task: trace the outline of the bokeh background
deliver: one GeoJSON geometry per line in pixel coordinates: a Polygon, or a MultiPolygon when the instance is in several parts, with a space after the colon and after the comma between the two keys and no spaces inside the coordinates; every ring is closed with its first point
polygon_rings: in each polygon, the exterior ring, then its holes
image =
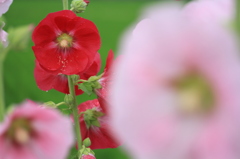
{"type": "MultiPolygon", "coordinates": [[[[101,35],[102,43],[101,49],[99,51],[101,55],[102,63],[102,71],[105,65],[105,60],[108,52],[111,48],[115,52],[117,52],[120,38],[125,29],[129,27],[137,18],[143,7],[152,3],[156,3],[156,0],[91,0],[86,12],[78,15],[93,21],[97,26],[101,35]]],[[[29,99],[40,102],[54,101],[56,103],[63,101],[64,96],[65,95],[54,90],[47,91],[41,91],[37,86],[33,77],[34,63],[35,58],[31,48],[33,45],[32,40],[24,51],[12,51],[8,54],[4,63],[4,84],[6,104],[11,105],[19,103],[26,99],[29,99]]],[[[8,12],[4,16],[6,19],[6,25],[3,29],[7,31],[10,27],[15,27],[23,25],[32,24],[37,25],[48,13],[62,10],[62,0],[14,0],[8,12]]],[[[126,159],[130,158],[121,148],[114,149],[94,150],[97,159],[126,159]]],[[[87,100],[96,98],[94,95],[90,96],[82,95],[77,98],[79,104],[87,100]]]]}

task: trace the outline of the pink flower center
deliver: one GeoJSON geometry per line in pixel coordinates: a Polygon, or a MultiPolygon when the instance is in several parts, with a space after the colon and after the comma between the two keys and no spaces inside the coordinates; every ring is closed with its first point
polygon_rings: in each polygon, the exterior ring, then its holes
{"type": "Polygon", "coordinates": [[[64,49],[72,47],[73,43],[73,37],[66,33],[62,33],[62,34],[58,36],[56,42],[57,40],[57,43],[60,48],[64,48],[64,49]]]}
{"type": "Polygon", "coordinates": [[[11,124],[6,133],[6,137],[15,144],[19,145],[23,145],[28,143],[32,137],[33,131],[31,124],[29,120],[24,118],[16,118],[18,119],[14,119],[14,120],[11,124]]]}
{"type": "Polygon", "coordinates": [[[176,89],[177,95],[177,102],[179,103],[181,111],[187,114],[204,113],[210,112],[213,108],[215,100],[213,90],[208,81],[204,78],[198,74],[194,73],[190,73],[180,78],[174,82],[174,88],[176,89]]]}

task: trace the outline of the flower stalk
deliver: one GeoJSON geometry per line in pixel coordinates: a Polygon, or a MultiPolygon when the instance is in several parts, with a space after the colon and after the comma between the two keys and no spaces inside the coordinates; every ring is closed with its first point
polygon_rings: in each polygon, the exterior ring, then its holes
{"type": "Polygon", "coordinates": [[[63,4],[63,10],[68,10],[68,0],[62,0],[63,4]]]}
{"type": "Polygon", "coordinates": [[[72,109],[73,116],[74,120],[74,124],[75,134],[77,139],[78,149],[79,151],[82,147],[82,141],[80,128],[79,123],[79,118],[77,105],[75,91],[74,83],[73,79],[71,75],[69,75],[68,78],[68,83],[70,95],[73,97],[70,108],[72,109]]]}
{"type": "Polygon", "coordinates": [[[4,97],[4,91],[3,76],[3,61],[1,57],[0,59],[0,121],[3,121],[4,115],[5,102],[4,97]]]}
{"type": "Polygon", "coordinates": [[[0,55],[0,122],[3,121],[5,112],[5,103],[4,88],[3,73],[4,67],[3,69],[4,65],[4,62],[6,55],[9,50],[10,47],[9,46],[6,48],[1,48],[1,47],[0,45],[1,50],[0,55]]]}

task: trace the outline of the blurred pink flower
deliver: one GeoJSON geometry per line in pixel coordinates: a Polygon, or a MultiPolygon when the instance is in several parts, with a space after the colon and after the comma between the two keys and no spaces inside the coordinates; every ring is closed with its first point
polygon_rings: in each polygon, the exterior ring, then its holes
{"type": "Polygon", "coordinates": [[[233,20],[235,12],[235,1],[233,0],[196,0],[186,5],[183,11],[184,12],[183,14],[193,20],[197,22],[204,22],[214,24],[213,22],[216,22],[224,24],[228,23],[232,20],[233,20]]]}
{"type": "Polygon", "coordinates": [[[239,134],[240,110],[240,62],[235,38],[229,30],[225,30],[217,21],[196,21],[187,16],[185,11],[178,5],[157,5],[145,11],[144,17],[145,19],[138,23],[136,27],[131,34],[126,36],[121,49],[122,57],[113,70],[114,74],[112,87],[109,94],[111,103],[110,115],[113,129],[120,139],[125,142],[125,147],[136,159],[238,159],[240,156],[240,138],[239,134]]]}
{"type": "Polygon", "coordinates": [[[71,120],[64,116],[60,114],[57,110],[44,108],[39,106],[35,103],[31,101],[26,101],[18,106],[10,115],[6,117],[5,121],[0,125],[0,158],[3,159],[65,159],[71,146],[73,145],[74,141],[73,132],[72,127],[71,120]]]}
{"type": "Polygon", "coordinates": [[[3,24],[0,24],[1,25],[0,28],[0,45],[3,45],[5,48],[8,44],[7,35],[8,35],[2,28],[4,27],[5,23],[1,23],[3,24]]]}
{"type": "Polygon", "coordinates": [[[2,16],[2,14],[6,13],[8,10],[13,1],[14,0],[0,0],[0,16],[2,16]]]}

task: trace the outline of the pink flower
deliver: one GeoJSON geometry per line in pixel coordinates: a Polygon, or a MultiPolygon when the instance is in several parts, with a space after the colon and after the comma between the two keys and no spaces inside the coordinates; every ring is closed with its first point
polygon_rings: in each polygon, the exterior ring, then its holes
{"type": "Polygon", "coordinates": [[[14,0],[0,0],[0,16],[2,16],[2,14],[6,13],[8,10],[13,1],[14,0]]]}
{"type": "Polygon", "coordinates": [[[214,22],[197,22],[186,16],[184,10],[181,10],[179,6],[156,6],[148,9],[145,13],[145,19],[138,23],[131,35],[128,35],[122,49],[123,56],[113,71],[114,71],[113,84],[109,93],[111,102],[110,116],[112,120],[112,128],[121,140],[125,141],[125,147],[135,158],[142,159],[211,159],[215,158],[220,159],[238,159],[240,150],[239,122],[240,106],[240,62],[235,38],[229,30],[225,30],[222,26],[214,22]]]}
{"type": "Polygon", "coordinates": [[[233,20],[235,12],[235,1],[233,0],[198,0],[187,4],[184,9],[183,12],[184,15],[195,21],[208,23],[215,24],[212,22],[217,22],[222,24],[226,24],[233,20]]]}
{"type": "Polygon", "coordinates": [[[2,46],[7,47],[8,43],[7,37],[8,35],[2,28],[4,27],[5,23],[2,23],[0,27],[0,45],[4,45],[2,46]]]}
{"type": "Polygon", "coordinates": [[[1,124],[0,129],[0,158],[3,159],[64,159],[67,155],[69,150],[74,143],[74,139],[72,127],[71,120],[64,116],[60,114],[57,110],[40,107],[35,103],[31,101],[26,101],[18,106],[10,115],[6,117],[5,121],[1,124]]]}
{"type": "Polygon", "coordinates": [[[103,108],[99,103],[97,99],[93,99],[95,100],[90,100],[83,103],[78,106],[79,112],[79,113],[84,112],[87,110],[93,111],[89,114],[84,115],[79,119],[81,128],[81,133],[83,140],[86,138],[90,138],[91,142],[91,147],[89,148],[94,149],[115,148],[119,146],[119,143],[116,142],[111,131],[110,132],[110,127],[108,123],[109,119],[108,114],[104,110],[109,109],[107,108],[103,108]],[[94,118],[95,119],[99,122],[99,126],[95,126],[98,124],[92,122],[94,118]],[[95,114],[92,117],[91,114],[95,114]]]}

